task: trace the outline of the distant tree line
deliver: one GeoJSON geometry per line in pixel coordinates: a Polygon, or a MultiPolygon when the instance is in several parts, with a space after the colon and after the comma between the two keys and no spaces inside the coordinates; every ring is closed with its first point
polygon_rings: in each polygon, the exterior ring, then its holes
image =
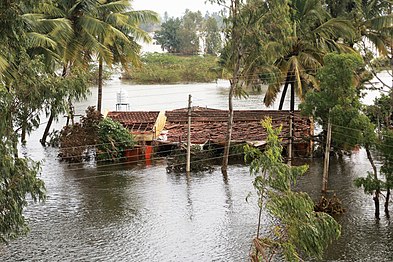
{"type": "Polygon", "coordinates": [[[216,13],[211,14],[207,13],[204,17],[200,11],[194,12],[186,9],[184,16],[179,18],[169,17],[165,14],[160,30],[156,31],[154,37],[156,43],[160,45],[162,49],[170,53],[186,55],[194,55],[200,53],[200,52],[213,55],[217,55],[220,51],[222,47],[222,43],[221,36],[223,21],[222,17],[216,13]]]}

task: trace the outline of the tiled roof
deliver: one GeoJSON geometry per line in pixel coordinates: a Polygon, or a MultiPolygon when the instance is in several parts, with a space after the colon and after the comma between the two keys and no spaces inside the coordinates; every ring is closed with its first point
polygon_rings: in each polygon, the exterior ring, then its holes
{"type": "MultiPolygon", "coordinates": [[[[290,111],[259,110],[234,110],[234,123],[232,133],[232,140],[240,142],[249,141],[265,141],[267,135],[264,129],[261,125],[261,121],[266,117],[271,117],[273,126],[278,127],[282,125],[281,137],[284,143],[288,142],[289,132],[289,123],[290,111]]],[[[216,109],[199,107],[193,107],[191,115],[191,142],[195,144],[201,144],[209,141],[220,144],[224,143],[227,130],[228,111],[216,109]]],[[[140,111],[129,111],[125,112],[109,112],[107,116],[121,123],[132,131],[137,132],[152,131],[159,113],[158,111],[150,111],[146,112],[140,111]]],[[[167,118],[165,128],[168,132],[167,137],[168,142],[174,142],[185,141],[187,137],[188,123],[188,108],[183,108],[164,112],[167,118]]],[[[311,123],[309,119],[301,116],[297,110],[294,115],[295,122],[294,127],[295,142],[301,142],[303,137],[309,137],[311,130],[311,123]]]]}
{"type": "Polygon", "coordinates": [[[159,114],[159,111],[112,111],[114,112],[109,112],[107,116],[114,120],[119,122],[129,129],[133,131],[138,131],[142,132],[147,131],[152,131],[153,128],[159,114]]]}
{"type": "MultiPolygon", "coordinates": [[[[253,110],[236,110],[234,113],[234,123],[232,131],[232,140],[241,142],[244,141],[259,141],[266,140],[266,133],[264,129],[261,125],[261,120],[268,116],[272,118],[272,123],[274,127],[282,126],[281,137],[285,143],[289,135],[289,119],[290,115],[289,111],[275,111],[253,110]]],[[[227,130],[228,110],[218,110],[206,109],[204,110],[192,111],[191,124],[191,142],[197,144],[204,143],[209,140],[216,143],[224,143],[227,130]]],[[[186,140],[188,124],[188,115],[186,110],[175,110],[166,112],[167,122],[165,127],[168,131],[168,141],[175,142],[186,140]]],[[[295,112],[295,128],[294,132],[295,138],[295,142],[301,140],[302,137],[310,135],[310,123],[309,119],[301,116],[299,112],[295,112]]]]}

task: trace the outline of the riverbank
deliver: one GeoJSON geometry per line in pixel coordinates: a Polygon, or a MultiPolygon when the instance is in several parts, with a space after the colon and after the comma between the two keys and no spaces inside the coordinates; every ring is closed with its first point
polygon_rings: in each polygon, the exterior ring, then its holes
{"type": "Polygon", "coordinates": [[[164,84],[187,83],[209,83],[214,81],[220,77],[217,61],[217,57],[213,56],[181,56],[165,53],[145,53],[142,58],[142,66],[139,68],[134,68],[128,73],[122,73],[122,79],[127,79],[138,84],[164,84]]]}

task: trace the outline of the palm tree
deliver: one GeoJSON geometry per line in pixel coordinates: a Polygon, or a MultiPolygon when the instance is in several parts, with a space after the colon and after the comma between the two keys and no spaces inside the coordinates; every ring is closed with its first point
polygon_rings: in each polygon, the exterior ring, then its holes
{"type": "Polygon", "coordinates": [[[102,102],[103,70],[104,61],[110,66],[114,63],[119,63],[125,70],[129,70],[129,65],[139,65],[140,61],[140,46],[136,41],[140,40],[148,43],[151,39],[148,33],[139,28],[140,23],[153,22],[158,22],[158,18],[156,13],[151,11],[131,11],[131,2],[128,0],[112,1],[114,0],[108,0],[104,1],[101,1],[97,8],[98,11],[97,18],[104,23],[106,27],[105,31],[97,35],[98,42],[110,52],[108,54],[111,59],[107,59],[98,51],[98,61],[99,65],[98,76],[98,93],[97,110],[101,112],[102,102]]]}
{"type": "MultiPolygon", "coordinates": [[[[41,13],[47,17],[53,19],[66,20],[70,24],[71,30],[70,34],[65,34],[64,30],[54,30],[51,35],[58,44],[55,52],[58,57],[58,62],[62,68],[62,77],[64,78],[70,75],[72,70],[76,68],[81,68],[86,71],[91,60],[91,55],[93,51],[99,50],[101,54],[109,53],[109,51],[102,47],[95,37],[97,33],[104,30],[102,22],[96,19],[98,0],[55,0],[55,5],[45,4],[41,6],[41,13]]],[[[68,111],[69,118],[72,120],[72,100],[80,96],[81,92],[74,92],[69,89],[68,99],[59,103],[55,101],[50,106],[49,118],[41,142],[44,145],[49,132],[51,124],[58,114],[64,111],[68,111]]]]}
{"type": "Polygon", "coordinates": [[[331,17],[327,12],[325,8],[319,0],[291,0],[289,4],[291,14],[289,23],[292,30],[289,37],[284,35],[284,38],[269,39],[265,40],[264,52],[258,55],[261,60],[269,60],[274,62],[270,66],[265,63],[260,63],[254,62],[247,70],[245,74],[245,78],[250,75],[253,77],[247,82],[267,82],[269,85],[264,100],[266,106],[272,105],[281,89],[281,86],[284,85],[280,101],[279,110],[282,109],[288,87],[291,85],[291,102],[290,109],[294,111],[294,102],[295,90],[301,99],[306,91],[311,88],[318,88],[318,84],[315,78],[316,70],[322,66],[323,62],[323,56],[330,51],[352,51],[352,49],[342,43],[338,40],[354,38],[354,30],[349,21],[331,17]],[[253,72],[258,72],[257,78],[253,72]]]}
{"type": "MultiPolygon", "coordinates": [[[[148,35],[138,28],[139,22],[152,21],[158,21],[157,17],[155,13],[148,11],[132,11],[130,1],[126,0],[120,1],[90,0],[56,0],[56,6],[50,5],[43,5],[43,13],[53,19],[65,19],[71,24],[72,32],[71,38],[60,31],[55,31],[53,34],[54,39],[59,42],[56,51],[60,59],[62,67],[62,76],[66,77],[77,67],[87,71],[90,62],[97,56],[99,63],[99,81],[97,110],[101,111],[102,95],[102,75],[104,62],[110,66],[114,63],[118,63],[122,64],[124,68],[128,69],[128,63],[132,63],[136,64],[138,60],[140,47],[135,41],[135,39],[149,40],[148,35]]],[[[41,141],[44,144],[52,122],[58,113],[54,107],[50,114],[49,119],[41,141]]],[[[72,100],[81,96],[79,92],[71,92],[68,99],[69,107],[69,116],[72,121],[72,100]]]]}

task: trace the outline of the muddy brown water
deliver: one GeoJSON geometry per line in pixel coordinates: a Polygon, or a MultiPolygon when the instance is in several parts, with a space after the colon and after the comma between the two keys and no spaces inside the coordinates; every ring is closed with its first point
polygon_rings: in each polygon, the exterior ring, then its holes
{"type": "MultiPolygon", "coordinates": [[[[42,178],[46,183],[48,199],[43,204],[32,204],[25,210],[31,229],[29,234],[12,241],[6,245],[0,245],[0,261],[247,261],[252,239],[256,231],[258,207],[247,165],[233,165],[229,167],[229,180],[224,180],[218,167],[211,173],[184,175],[167,174],[165,168],[165,160],[157,159],[147,165],[143,162],[131,165],[69,165],[58,161],[56,149],[41,147],[38,141],[44,126],[32,134],[26,147],[21,149],[22,153],[42,162],[42,178]],[[251,197],[245,201],[251,191],[251,197]]],[[[364,151],[360,151],[350,156],[346,156],[342,160],[333,158],[330,169],[329,186],[342,200],[348,212],[336,218],[342,226],[342,236],[328,248],[323,261],[393,261],[393,227],[388,218],[382,215],[380,220],[375,220],[372,198],[353,186],[353,178],[365,175],[366,171],[371,170],[364,151]]],[[[194,105],[226,109],[226,88],[216,83],[204,84],[154,86],[132,86],[115,79],[107,83],[104,90],[104,108],[115,109],[116,94],[120,86],[128,92],[131,110],[159,110],[186,107],[188,94],[192,93],[194,105]]],[[[320,196],[322,160],[302,160],[310,165],[307,175],[299,180],[297,188],[306,191],[316,200],[320,196]]],[[[235,109],[261,108],[263,96],[254,94],[247,100],[236,99],[235,109]]],[[[96,92],[94,88],[89,99],[76,105],[77,111],[82,112],[87,105],[95,104],[96,92]]]]}

